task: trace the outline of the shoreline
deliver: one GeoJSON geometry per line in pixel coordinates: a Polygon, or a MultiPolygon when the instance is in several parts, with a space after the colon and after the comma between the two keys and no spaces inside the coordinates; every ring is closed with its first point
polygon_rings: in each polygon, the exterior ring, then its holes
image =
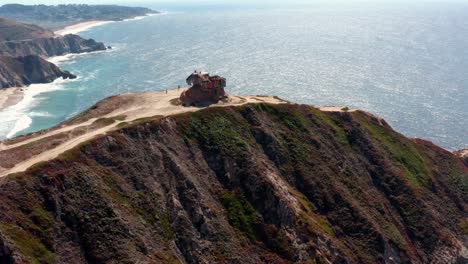
{"type": "Polygon", "coordinates": [[[23,88],[19,87],[14,87],[10,88],[6,88],[0,89],[0,112],[6,109],[19,103],[24,97],[24,95],[23,88]]]}
{"type": "MultiPolygon", "coordinates": [[[[111,23],[116,22],[128,21],[135,20],[139,20],[149,16],[159,15],[163,13],[159,13],[155,14],[148,14],[144,16],[140,16],[120,21],[100,21],[98,20],[83,22],[71,25],[53,32],[58,36],[62,36],[68,34],[75,34],[89,29],[94,27],[111,23]]],[[[25,95],[24,89],[28,87],[13,87],[9,88],[0,88],[0,112],[19,103],[23,100],[25,95]]],[[[90,53],[81,53],[79,54],[68,54],[60,56],[56,56],[47,58],[47,61],[51,62],[58,65],[60,62],[65,61],[76,56],[88,54],[90,53]]]]}
{"type": "Polygon", "coordinates": [[[163,13],[157,13],[155,14],[147,14],[143,16],[138,16],[133,18],[125,19],[119,21],[105,20],[95,20],[77,23],[78,24],[73,24],[64,28],[54,31],[54,34],[59,36],[63,36],[69,34],[76,34],[94,27],[103,25],[116,22],[123,22],[136,20],[140,20],[150,16],[159,15],[163,13]]]}
{"type": "Polygon", "coordinates": [[[90,29],[90,28],[111,23],[116,21],[102,21],[94,20],[96,21],[91,21],[83,22],[71,25],[59,30],[55,31],[54,30],[54,34],[62,36],[69,34],[76,34],[83,31],[90,29]]]}

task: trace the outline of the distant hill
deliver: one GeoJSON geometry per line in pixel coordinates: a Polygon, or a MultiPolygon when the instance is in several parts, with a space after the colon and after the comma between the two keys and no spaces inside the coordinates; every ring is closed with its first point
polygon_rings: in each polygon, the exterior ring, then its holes
{"type": "Polygon", "coordinates": [[[62,27],[66,25],[84,21],[99,20],[117,21],[121,20],[158,12],[147,8],[137,7],[129,7],[113,5],[98,5],[72,4],[51,6],[47,5],[33,5],[7,4],[0,7],[0,17],[4,17],[34,24],[53,29],[62,27]]]}
{"type": "Polygon", "coordinates": [[[29,39],[44,38],[53,37],[54,35],[53,31],[46,30],[37,26],[33,25],[18,23],[12,20],[0,18],[0,42],[3,41],[22,40],[29,39]]]}

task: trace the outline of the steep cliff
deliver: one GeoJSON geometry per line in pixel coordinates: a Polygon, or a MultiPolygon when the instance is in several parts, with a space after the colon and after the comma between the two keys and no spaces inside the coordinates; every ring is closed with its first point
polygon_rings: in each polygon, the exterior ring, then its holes
{"type": "Polygon", "coordinates": [[[69,34],[68,35],[45,38],[39,38],[26,40],[8,41],[0,42],[0,55],[15,56],[37,55],[45,57],[59,56],[71,53],[81,53],[97,51],[106,50],[105,45],[92,39],[84,39],[77,35],[69,34]]]}
{"type": "Polygon", "coordinates": [[[48,30],[43,29],[37,26],[25,24],[6,19],[0,18],[0,88],[28,85],[32,83],[41,83],[50,82],[60,77],[69,78],[75,76],[65,71],[62,71],[54,65],[38,57],[47,57],[58,56],[73,53],[80,53],[107,50],[103,43],[97,42],[92,39],[84,39],[77,35],[55,36],[53,32],[48,30]]]}
{"type": "Polygon", "coordinates": [[[393,130],[382,120],[364,112],[322,112],[310,106],[291,104],[272,105],[261,103],[234,107],[218,107],[167,117],[148,117],[86,142],[51,161],[39,164],[25,172],[0,178],[0,263],[328,263],[466,263],[468,222],[467,216],[468,170],[456,156],[426,141],[408,139],[393,130]]]}
{"type": "Polygon", "coordinates": [[[56,66],[38,56],[30,55],[29,56],[19,57],[0,56],[0,88],[15,87],[19,87],[29,85],[33,83],[49,83],[60,77],[65,79],[72,78],[76,78],[76,76],[66,71],[62,71],[56,66]]]}

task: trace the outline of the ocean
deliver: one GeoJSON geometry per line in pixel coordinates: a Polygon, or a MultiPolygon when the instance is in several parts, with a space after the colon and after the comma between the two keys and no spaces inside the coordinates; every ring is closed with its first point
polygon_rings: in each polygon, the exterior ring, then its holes
{"type": "Polygon", "coordinates": [[[182,6],[149,6],[166,12],[160,15],[97,26],[79,34],[84,37],[95,39],[113,47],[110,51],[81,55],[67,56],[53,59],[62,68],[80,76],[77,80],[58,81],[51,84],[33,85],[26,90],[23,102],[0,113],[0,139],[32,132],[51,127],[79,113],[105,97],[125,92],[158,91],[185,85],[184,80],[194,70],[208,71],[227,78],[227,92],[240,95],[272,94],[294,102],[316,105],[344,105],[369,111],[382,117],[397,130],[407,136],[427,139],[449,150],[468,148],[468,4],[459,3],[443,4],[320,4],[304,6],[271,7],[230,5],[182,6]]]}

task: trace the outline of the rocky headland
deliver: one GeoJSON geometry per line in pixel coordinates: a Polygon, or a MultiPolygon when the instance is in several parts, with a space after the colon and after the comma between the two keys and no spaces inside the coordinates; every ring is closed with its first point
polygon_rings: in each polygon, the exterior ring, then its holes
{"type": "Polygon", "coordinates": [[[74,54],[98,51],[106,50],[106,46],[101,42],[97,42],[92,39],[84,39],[77,35],[70,34],[63,36],[57,36],[45,38],[39,38],[24,40],[10,41],[0,42],[0,55],[9,56],[19,56],[36,55],[44,57],[48,57],[59,56],[67,54],[74,54]]]}
{"type": "Polygon", "coordinates": [[[270,96],[232,96],[207,108],[183,107],[176,101],[183,89],[163,93],[123,94],[102,101],[81,114],[53,128],[0,143],[0,175],[0,216],[0,263],[389,263],[466,263],[468,238],[468,169],[459,157],[427,141],[407,138],[395,131],[382,119],[363,111],[333,110],[322,111],[312,106],[295,104],[270,96]]]}
{"type": "Polygon", "coordinates": [[[17,87],[27,86],[34,83],[49,83],[60,77],[64,79],[74,79],[76,76],[67,71],[63,71],[53,64],[36,55],[29,55],[27,56],[14,57],[4,56],[0,56],[0,88],[17,87]]]}
{"type": "Polygon", "coordinates": [[[0,19],[0,28],[2,31],[0,38],[0,88],[17,87],[26,86],[35,83],[44,83],[51,82],[58,78],[63,77],[64,79],[77,77],[67,71],[63,71],[53,64],[45,60],[45,58],[73,53],[81,53],[106,50],[105,45],[92,39],[84,39],[77,35],[70,34],[63,36],[57,36],[52,31],[41,28],[37,26],[21,23],[6,19],[0,19]]]}

